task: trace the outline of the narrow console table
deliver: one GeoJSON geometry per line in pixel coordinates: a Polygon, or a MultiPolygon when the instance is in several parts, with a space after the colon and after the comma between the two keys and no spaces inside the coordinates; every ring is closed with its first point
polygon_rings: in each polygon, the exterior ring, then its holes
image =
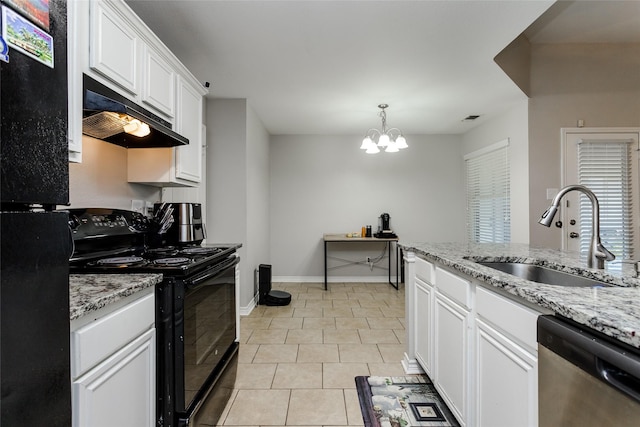
{"type": "Polygon", "coordinates": [[[398,250],[398,246],[396,245],[395,257],[396,265],[396,281],[394,284],[391,279],[391,262],[392,242],[399,242],[399,237],[391,238],[363,237],[348,237],[344,234],[323,234],[324,248],[324,289],[327,290],[327,283],[328,269],[327,265],[328,251],[328,243],[388,243],[388,282],[397,290],[399,286],[399,272],[398,263],[399,259],[398,250]]]}

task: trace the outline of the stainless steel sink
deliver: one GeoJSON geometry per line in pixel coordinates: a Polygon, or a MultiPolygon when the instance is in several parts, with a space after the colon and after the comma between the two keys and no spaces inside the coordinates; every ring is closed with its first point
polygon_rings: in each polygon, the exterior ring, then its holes
{"type": "Polygon", "coordinates": [[[476,261],[478,264],[498,270],[515,276],[520,278],[539,283],[559,286],[574,287],[609,287],[613,285],[580,276],[567,273],[532,264],[513,262],[480,262],[476,261]]]}

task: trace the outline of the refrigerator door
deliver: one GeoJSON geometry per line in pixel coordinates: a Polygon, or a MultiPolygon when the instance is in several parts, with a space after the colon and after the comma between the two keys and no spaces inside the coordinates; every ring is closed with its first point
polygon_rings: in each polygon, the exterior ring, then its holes
{"type": "Polygon", "coordinates": [[[1,161],[0,196],[2,203],[59,205],[67,205],[69,200],[68,187],[68,128],[67,37],[66,0],[51,0],[49,4],[50,28],[48,32],[54,39],[54,69],[10,47],[9,51],[10,63],[0,62],[0,157],[1,161]]]}
{"type": "Polygon", "coordinates": [[[70,329],[69,310],[69,284],[68,259],[71,246],[67,212],[25,212],[13,213],[1,212],[0,217],[1,246],[0,251],[0,358],[1,385],[0,426],[54,426],[67,427],[71,425],[70,329]]]}

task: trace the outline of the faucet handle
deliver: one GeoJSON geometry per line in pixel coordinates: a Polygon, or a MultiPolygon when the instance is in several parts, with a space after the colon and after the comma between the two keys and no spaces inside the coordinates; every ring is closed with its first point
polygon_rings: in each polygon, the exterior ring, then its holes
{"type": "Polygon", "coordinates": [[[602,259],[606,261],[612,261],[615,259],[615,255],[608,250],[600,243],[598,243],[596,248],[595,257],[602,259]]]}

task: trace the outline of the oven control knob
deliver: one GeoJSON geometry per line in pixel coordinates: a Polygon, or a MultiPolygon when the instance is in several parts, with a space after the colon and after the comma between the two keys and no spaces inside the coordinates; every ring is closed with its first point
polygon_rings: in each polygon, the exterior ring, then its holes
{"type": "Polygon", "coordinates": [[[132,221],[131,226],[132,231],[138,231],[145,232],[149,230],[149,227],[150,223],[147,217],[143,215],[139,214],[132,217],[132,221]]]}
{"type": "Polygon", "coordinates": [[[68,224],[70,229],[73,231],[77,230],[77,228],[81,225],[81,221],[80,220],[77,216],[73,215],[69,215],[68,224]]]}

